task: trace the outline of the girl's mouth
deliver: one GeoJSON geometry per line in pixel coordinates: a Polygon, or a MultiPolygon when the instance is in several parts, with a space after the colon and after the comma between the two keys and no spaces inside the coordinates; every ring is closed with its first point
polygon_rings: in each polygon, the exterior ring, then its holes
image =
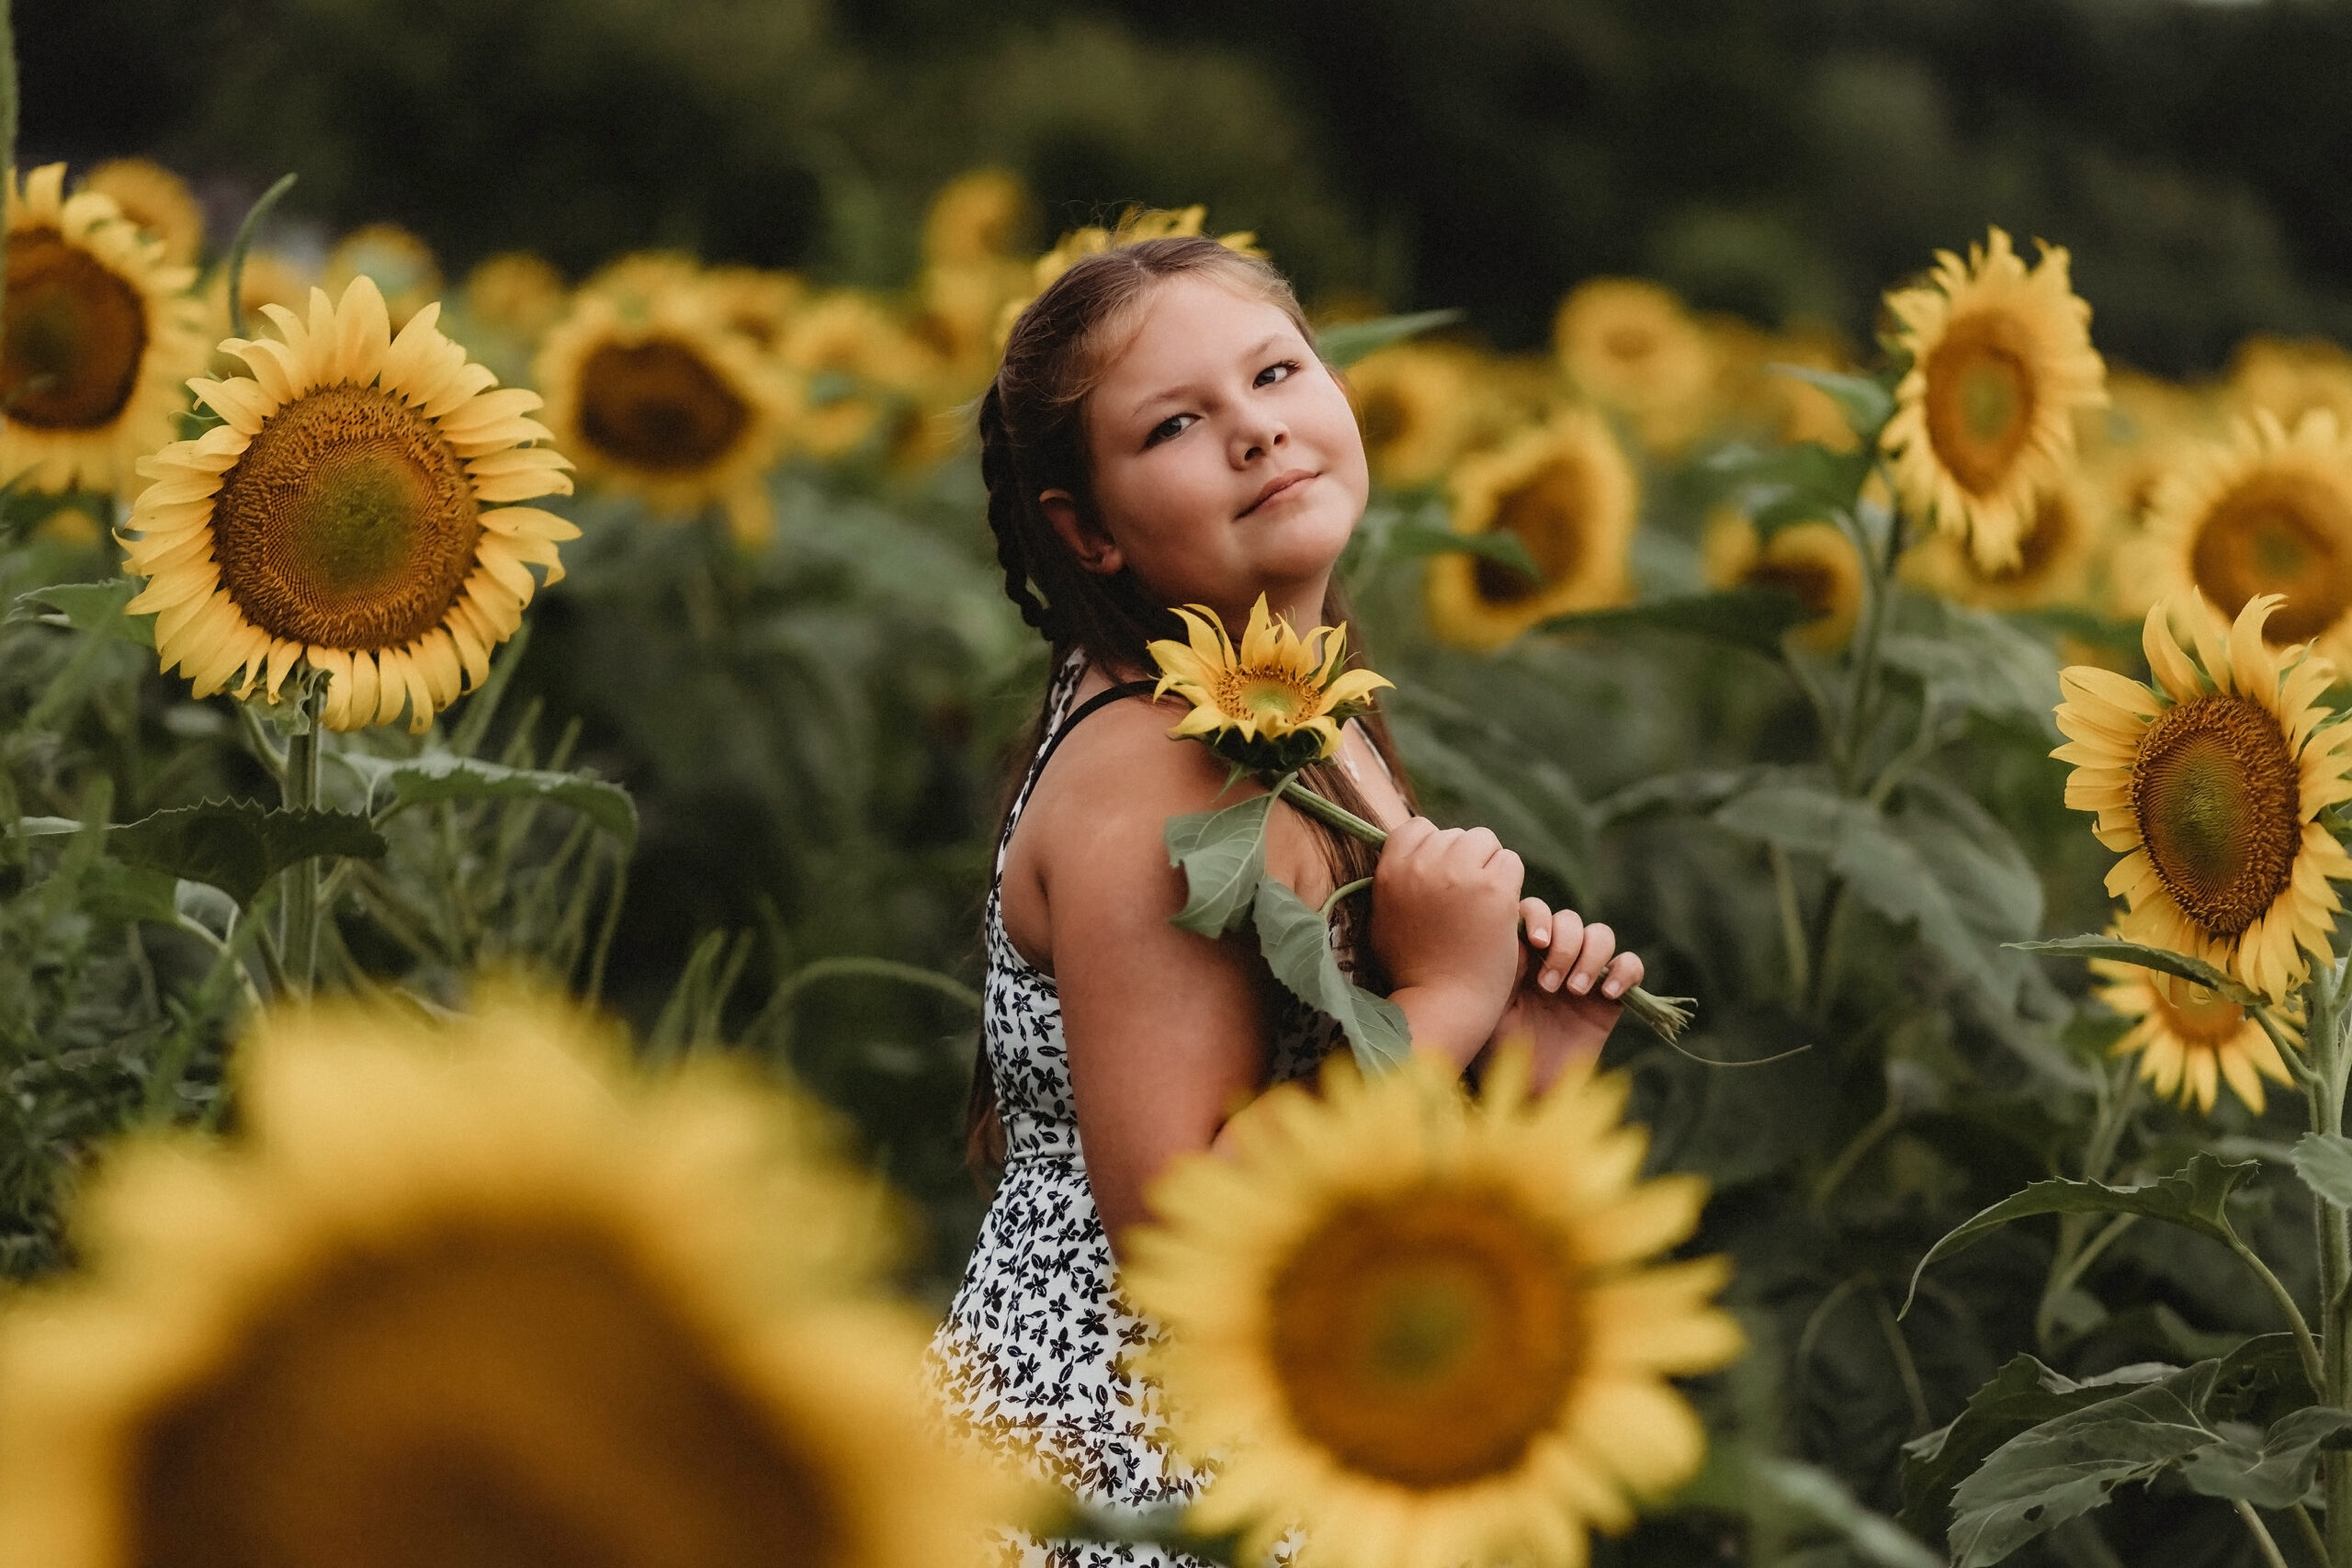
{"type": "Polygon", "coordinates": [[[1279,497],[1288,494],[1306,482],[1318,477],[1316,470],[1298,468],[1279,475],[1268,482],[1254,500],[1237,516],[1247,517],[1279,497]]]}

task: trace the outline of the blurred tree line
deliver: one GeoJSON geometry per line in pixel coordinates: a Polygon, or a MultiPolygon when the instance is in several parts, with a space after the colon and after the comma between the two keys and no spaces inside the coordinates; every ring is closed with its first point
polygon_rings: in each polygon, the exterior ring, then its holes
{"type": "Polygon", "coordinates": [[[1189,0],[1182,6],[1113,0],[104,0],[20,6],[27,153],[75,159],[143,151],[211,180],[222,217],[283,168],[304,175],[293,208],[331,229],[387,217],[425,234],[454,268],[506,247],[537,248],[577,274],[621,250],[657,243],[875,285],[911,274],[922,200],[951,173],[988,161],[1021,171],[1040,195],[1039,239],[1105,203],[1208,201],[1218,226],[1255,227],[1313,297],[1405,308],[1458,304],[1501,347],[1535,343],[1563,287],[1592,273],[1641,272],[1769,324],[1826,321],[1864,339],[1879,284],[1995,223],[2071,245],[2102,344],[2116,358],[2177,376],[2210,368],[2249,330],[2352,336],[2352,208],[2334,197],[2352,141],[2338,94],[2352,63],[2352,7],[2307,0],[1453,0],[1441,6],[1403,0],[1189,0]]]}

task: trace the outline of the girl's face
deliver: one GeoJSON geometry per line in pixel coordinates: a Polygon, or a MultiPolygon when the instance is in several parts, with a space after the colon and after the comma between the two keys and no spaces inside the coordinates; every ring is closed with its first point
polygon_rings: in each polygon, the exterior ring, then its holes
{"type": "Polygon", "coordinates": [[[1089,569],[1107,574],[1128,567],[1153,598],[1169,604],[1205,604],[1238,631],[1260,592],[1301,627],[1317,624],[1330,570],[1363,512],[1368,491],[1367,466],[1357,424],[1340,385],[1281,308],[1197,276],[1164,280],[1148,299],[1139,323],[1089,399],[1086,412],[1097,518],[1083,519],[1065,491],[1047,492],[1046,513],[1089,569]]]}

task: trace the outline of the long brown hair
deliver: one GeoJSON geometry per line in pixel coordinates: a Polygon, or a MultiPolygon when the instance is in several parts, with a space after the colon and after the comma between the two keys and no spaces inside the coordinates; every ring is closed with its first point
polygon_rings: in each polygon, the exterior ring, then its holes
{"type": "MultiPolygon", "coordinates": [[[[1314,336],[1288,281],[1263,261],[1205,238],[1178,237],[1131,243],[1079,261],[1029,304],[1013,324],[997,376],[978,406],[978,426],[989,520],[1009,596],[1049,644],[1056,669],[1075,649],[1097,669],[1141,672],[1152,669],[1148,642],[1184,636],[1172,609],[1153,600],[1129,570],[1104,576],[1087,570],[1050,525],[1038,498],[1048,490],[1065,490],[1084,512],[1093,507],[1085,402],[1109,368],[1113,341],[1136,321],[1149,295],[1167,280],[1187,275],[1212,280],[1282,309],[1311,346],[1314,336]]],[[[974,1068],[967,1111],[967,1160],[976,1176],[1001,1165],[1005,1142],[984,1041],[974,1068]]],[[[1371,874],[1377,853],[1358,840],[1316,823],[1335,885],[1371,874]]],[[[1304,770],[1302,783],[1362,815],[1367,803],[1341,767],[1325,761],[1304,770]]],[[[1363,898],[1348,900],[1339,919],[1361,966],[1370,964],[1363,898]]],[[[1410,801],[1410,787],[1384,719],[1374,713],[1364,721],[1374,744],[1410,801]]],[[[1030,745],[1017,756],[1007,791],[1006,818],[1046,717],[1041,709],[1030,745]]],[[[1326,593],[1323,625],[1347,620],[1347,607],[1336,580],[1326,593]]]]}

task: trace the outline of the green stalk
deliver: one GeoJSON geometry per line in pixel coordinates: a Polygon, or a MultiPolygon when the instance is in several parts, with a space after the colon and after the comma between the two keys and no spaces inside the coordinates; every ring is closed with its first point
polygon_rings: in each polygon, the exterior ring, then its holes
{"type": "MultiPolygon", "coordinates": [[[[1294,776],[1286,774],[1273,783],[1274,792],[1306,812],[1375,848],[1385,844],[1388,835],[1385,830],[1298,784],[1294,776]]],[[[1685,998],[1663,998],[1637,986],[1629,988],[1621,1000],[1626,1011],[1668,1043],[1676,1043],[1692,1018],[1685,998]]]]}
{"type": "MultiPolygon", "coordinates": [[[[308,998],[315,984],[320,912],[320,870],[316,859],[303,859],[285,871],[285,935],[283,959],[290,984],[298,997],[308,998]]],[[[288,810],[309,810],[318,805],[321,773],[321,750],[325,682],[322,677],[307,682],[301,700],[305,724],[300,731],[289,738],[281,799],[288,810]]]]}
{"type": "MultiPolygon", "coordinates": [[[[2352,1286],[2352,1235],[2345,1209],[2322,1200],[2314,1207],[2320,1265],[2319,1333],[2323,1378],[2319,1391],[2323,1403],[2341,1406],[2352,1402],[2352,1347],[2347,1347],[2347,1288],[2352,1286]]],[[[2314,1132],[2340,1135],[2344,1127],[2347,1063],[2340,998],[2332,971],[2317,975],[2306,988],[2307,1037],[2315,1075],[2308,1095],[2314,1132]]],[[[2329,1562],[2338,1568],[2352,1568],[2352,1453],[2333,1450],[2322,1455],[2322,1484],[2326,1506],[2325,1531],[2329,1562]]]]}

